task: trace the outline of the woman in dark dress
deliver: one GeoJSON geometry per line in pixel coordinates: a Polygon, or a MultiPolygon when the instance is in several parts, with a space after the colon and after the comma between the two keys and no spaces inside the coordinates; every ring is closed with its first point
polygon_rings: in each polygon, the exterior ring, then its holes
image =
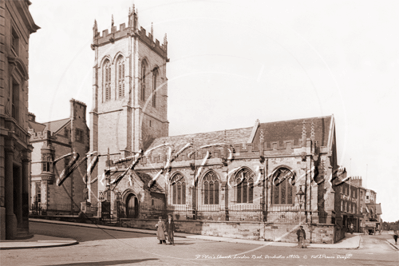
{"type": "Polygon", "coordinates": [[[166,245],[166,240],[165,235],[166,231],[165,224],[162,220],[162,218],[163,217],[159,216],[159,220],[157,224],[155,226],[157,229],[157,237],[160,242],[159,244],[165,243],[166,245]]]}
{"type": "Polygon", "coordinates": [[[168,219],[166,223],[166,227],[168,236],[168,239],[169,243],[175,245],[174,242],[174,237],[175,225],[173,219],[174,218],[170,215],[168,215],[168,219]]]}

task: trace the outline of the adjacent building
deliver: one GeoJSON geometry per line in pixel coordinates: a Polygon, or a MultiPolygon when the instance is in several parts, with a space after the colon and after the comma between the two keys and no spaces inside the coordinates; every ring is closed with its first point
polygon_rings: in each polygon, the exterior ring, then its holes
{"type": "Polygon", "coordinates": [[[32,214],[50,215],[59,214],[78,214],[82,202],[86,201],[88,192],[86,186],[84,178],[86,172],[87,162],[82,163],[61,186],[57,186],[56,180],[69,162],[69,158],[61,160],[54,164],[56,159],[73,151],[79,153],[80,158],[84,158],[89,149],[89,130],[86,123],[86,104],[73,99],[70,102],[70,117],[64,119],[42,123],[37,122],[34,114],[29,113],[29,121],[28,121],[30,137],[30,142],[33,148],[31,159],[30,202],[30,210],[32,214]]]}
{"type": "Polygon", "coordinates": [[[40,28],[34,22],[29,10],[30,0],[11,1],[0,1],[0,116],[0,240],[20,238],[29,236],[28,212],[29,208],[29,166],[31,147],[29,143],[28,122],[28,92],[29,68],[28,64],[29,54],[29,36],[40,28]]]}

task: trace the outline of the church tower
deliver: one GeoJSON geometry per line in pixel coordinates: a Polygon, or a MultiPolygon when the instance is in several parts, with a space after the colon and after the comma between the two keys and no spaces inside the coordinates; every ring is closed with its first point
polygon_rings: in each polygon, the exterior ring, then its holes
{"type": "MultiPolygon", "coordinates": [[[[102,174],[105,168],[109,167],[108,160],[113,160],[130,156],[141,149],[145,150],[156,137],[168,136],[169,124],[167,117],[167,80],[166,76],[167,50],[167,43],[166,34],[162,44],[154,38],[152,25],[150,34],[142,27],[138,27],[138,13],[133,5],[133,10],[129,9],[128,20],[128,25],[121,24],[117,30],[112,16],[111,31],[105,30],[100,34],[95,20],[93,30],[93,42],[91,47],[95,54],[95,60],[93,70],[93,108],[90,113],[91,118],[90,133],[90,151],[97,151],[100,156],[97,166],[97,170],[93,173],[93,177],[102,174]]],[[[102,191],[106,189],[101,181],[92,184],[92,191],[102,191]]],[[[89,201],[95,204],[97,200],[90,197],[89,201]]]]}

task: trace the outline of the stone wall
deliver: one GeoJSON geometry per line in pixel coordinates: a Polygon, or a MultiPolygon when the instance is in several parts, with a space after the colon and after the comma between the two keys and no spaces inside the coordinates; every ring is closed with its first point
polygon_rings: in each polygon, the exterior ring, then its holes
{"type": "MultiPolygon", "coordinates": [[[[284,242],[289,242],[293,243],[297,242],[297,237],[296,232],[299,228],[299,224],[292,224],[288,223],[284,224],[280,223],[279,224],[258,222],[239,222],[219,221],[179,220],[175,222],[177,232],[223,237],[242,239],[257,240],[284,242]]],[[[313,243],[325,243],[327,244],[334,243],[334,225],[330,224],[317,224],[310,227],[305,224],[303,226],[306,233],[306,238],[309,242],[310,238],[313,243]]],[[[148,219],[121,219],[121,226],[128,227],[154,230],[157,219],[150,220],[148,219]]]]}

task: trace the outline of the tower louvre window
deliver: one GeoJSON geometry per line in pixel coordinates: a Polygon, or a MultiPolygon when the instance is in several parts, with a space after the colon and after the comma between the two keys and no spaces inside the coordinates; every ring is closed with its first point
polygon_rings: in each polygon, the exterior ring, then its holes
{"type": "Polygon", "coordinates": [[[117,72],[118,82],[117,80],[118,88],[118,96],[119,98],[123,98],[125,94],[125,84],[124,80],[125,76],[125,65],[123,57],[120,57],[117,64],[117,72]]]}
{"type": "Polygon", "coordinates": [[[145,97],[146,83],[146,62],[144,61],[142,62],[141,71],[141,100],[144,101],[145,101],[145,97]]]}
{"type": "Polygon", "coordinates": [[[109,60],[107,60],[104,64],[103,68],[104,84],[103,86],[104,90],[104,95],[105,101],[109,101],[111,98],[111,86],[110,88],[111,82],[111,69],[109,60]]]}
{"type": "Polygon", "coordinates": [[[156,96],[157,84],[158,70],[156,67],[153,71],[153,83],[152,100],[152,105],[155,109],[156,105],[156,96]]]}

